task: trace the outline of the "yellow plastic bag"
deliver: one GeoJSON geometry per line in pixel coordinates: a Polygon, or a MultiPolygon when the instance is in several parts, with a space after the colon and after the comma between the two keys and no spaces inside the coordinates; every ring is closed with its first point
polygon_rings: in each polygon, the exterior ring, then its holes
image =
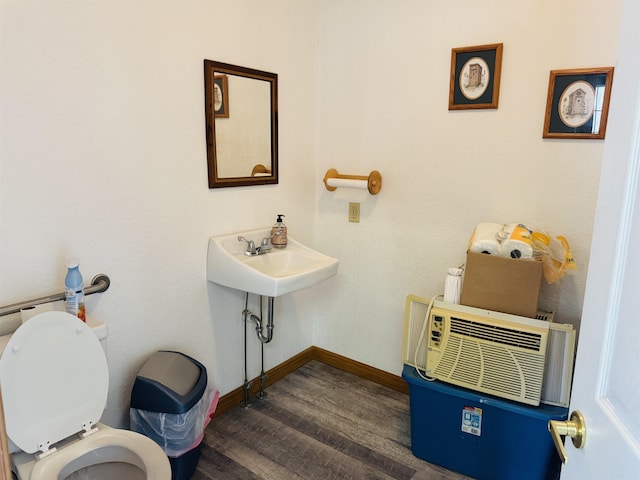
{"type": "Polygon", "coordinates": [[[577,266],[572,254],[568,240],[563,236],[557,236],[553,237],[541,232],[533,232],[532,236],[532,240],[534,247],[534,254],[542,259],[543,267],[543,274],[548,283],[553,283],[564,277],[568,270],[576,270],[577,266]]]}

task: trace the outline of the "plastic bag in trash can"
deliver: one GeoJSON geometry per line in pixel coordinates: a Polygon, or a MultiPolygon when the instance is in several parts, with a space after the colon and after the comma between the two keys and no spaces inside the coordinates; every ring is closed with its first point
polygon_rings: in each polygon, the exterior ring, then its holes
{"type": "Polygon", "coordinates": [[[212,385],[208,385],[202,397],[190,410],[181,414],[154,412],[138,409],[130,408],[130,414],[131,430],[142,434],[150,438],[163,448],[164,452],[170,457],[177,457],[197,446],[203,438],[204,430],[216,408],[219,395],[218,390],[212,385]]]}

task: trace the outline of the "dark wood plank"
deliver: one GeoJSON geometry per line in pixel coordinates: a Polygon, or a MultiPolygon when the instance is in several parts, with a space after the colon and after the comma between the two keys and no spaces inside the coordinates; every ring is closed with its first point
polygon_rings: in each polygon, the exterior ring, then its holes
{"type": "Polygon", "coordinates": [[[192,480],[225,479],[263,479],[267,480],[336,479],[462,480],[468,478],[413,457],[410,448],[409,414],[408,395],[317,361],[311,361],[278,381],[267,389],[268,397],[263,400],[256,399],[253,407],[247,409],[237,406],[212,420],[206,430],[201,459],[192,480]]]}
{"type": "Polygon", "coordinates": [[[231,480],[236,479],[257,480],[261,478],[246,468],[204,442],[201,448],[201,454],[196,471],[190,480],[207,480],[211,479],[222,480],[231,480]]]}
{"type": "Polygon", "coordinates": [[[359,443],[336,431],[322,426],[311,416],[306,417],[293,413],[289,408],[282,408],[272,401],[259,403],[256,407],[257,410],[275,419],[285,425],[330,448],[350,457],[357,462],[364,464],[376,471],[400,480],[409,480],[415,475],[415,470],[391,459],[387,456],[359,443]]]}

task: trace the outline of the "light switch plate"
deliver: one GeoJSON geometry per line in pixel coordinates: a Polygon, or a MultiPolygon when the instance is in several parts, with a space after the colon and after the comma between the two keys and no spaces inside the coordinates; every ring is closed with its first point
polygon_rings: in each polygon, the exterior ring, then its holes
{"type": "Polygon", "coordinates": [[[353,222],[358,223],[360,222],[360,203],[354,202],[350,202],[349,205],[349,211],[348,215],[349,219],[349,222],[353,222]]]}

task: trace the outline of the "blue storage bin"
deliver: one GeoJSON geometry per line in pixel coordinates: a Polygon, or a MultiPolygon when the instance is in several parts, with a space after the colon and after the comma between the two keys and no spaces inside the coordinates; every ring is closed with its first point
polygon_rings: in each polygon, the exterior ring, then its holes
{"type": "Polygon", "coordinates": [[[152,439],[162,447],[169,459],[172,471],[172,480],[187,480],[193,475],[200,455],[201,437],[211,402],[212,389],[207,389],[208,379],[206,369],[200,362],[180,352],[168,351],[158,351],[150,357],[139,372],[134,382],[131,397],[130,409],[132,430],[145,435],[152,439]]]}
{"type": "Polygon", "coordinates": [[[568,408],[544,405],[534,407],[479,393],[438,381],[426,381],[420,377],[412,366],[404,365],[402,376],[409,385],[412,451],[415,456],[429,462],[480,480],[558,480],[560,473],[561,463],[547,426],[549,420],[567,420],[568,408]]]}

